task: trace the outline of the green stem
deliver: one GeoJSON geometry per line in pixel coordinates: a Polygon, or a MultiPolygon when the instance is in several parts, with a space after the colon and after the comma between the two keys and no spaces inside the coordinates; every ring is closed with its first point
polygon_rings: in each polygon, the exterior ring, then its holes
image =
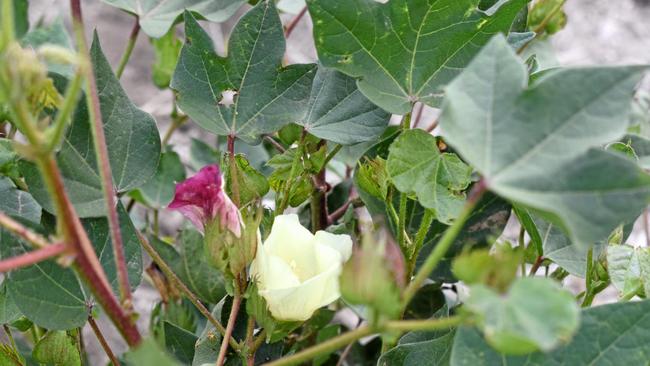
{"type": "Polygon", "coordinates": [[[316,345],[290,356],[282,358],[273,362],[266,364],[266,366],[283,366],[303,364],[320,355],[330,353],[335,351],[362,338],[377,332],[386,331],[401,333],[415,330],[426,331],[445,329],[456,326],[462,323],[466,319],[460,316],[454,316],[446,318],[419,320],[393,321],[386,322],[377,329],[372,328],[368,326],[363,326],[316,345]]]}
{"type": "Polygon", "coordinates": [[[337,144],[328,154],[325,159],[323,164],[323,168],[321,169],[326,169],[327,165],[333,158],[342,148],[343,146],[339,144],[337,144]]]}
{"type": "Polygon", "coordinates": [[[580,307],[586,307],[590,306],[595,296],[595,294],[592,287],[593,283],[592,276],[593,278],[593,248],[590,248],[587,254],[587,263],[585,283],[586,288],[585,293],[585,297],[580,307]]]}
{"type": "Polygon", "coordinates": [[[7,336],[7,337],[10,341],[10,343],[14,351],[18,352],[18,349],[15,341],[11,331],[8,325],[4,324],[3,323],[3,328],[7,336]]]}
{"type": "Polygon", "coordinates": [[[480,180],[473,187],[466,202],[463,210],[459,216],[455,221],[445,232],[443,236],[438,242],[421,267],[419,271],[405,290],[403,296],[404,301],[403,305],[405,308],[424,282],[439,263],[452,245],[481,197],[487,188],[484,181],[480,180]]]}
{"type": "Polygon", "coordinates": [[[137,40],[140,29],[139,19],[136,15],[135,22],[133,27],[128,41],[125,50],[122,55],[115,73],[118,79],[122,76],[124,70],[129,60],[137,40]]]}
{"type": "Polygon", "coordinates": [[[278,366],[297,365],[305,363],[322,354],[330,353],[345,346],[373,333],[373,330],[367,326],[361,327],[333,338],[297,353],[266,364],[266,366],[278,366]]]}
{"type": "Polygon", "coordinates": [[[398,242],[400,247],[405,256],[408,252],[409,248],[406,247],[406,240],[405,238],[406,234],[405,229],[406,231],[406,219],[408,199],[407,194],[403,192],[400,192],[399,210],[398,227],[398,242]]]}
{"type": "Polygon", "coordinates": [[[0,46],[5,47],[9,45],[15,38],[14,27],[13,0],[4,0],[2,3],[2,12],[3,16],[2,23],[2,33],[3,37],[0,46]]]}
{"type": "Polygon", "coordinates": [[[81,92],[81,88],[83,79],[83,74],[81,71],[77,71],[71,82],[68,85],[62,105],[62,106],[58,111],[55,119],[52,125],[53,127],[52,134],[49,138],[47,149],[47,151],[52,151],[57,148],[62,140],[65,129],[68,124],[69,119],[77,104],[78,98],[81,92]]]}
{"type": "Polygon", "coordinates": [[[406,130],[410,129],[411,114],[410,112],[406,114],[405,114],[402,119],[400,123],[402,130],[406,130]]]}
{"type": "Polygon", "coordinates": [[[123,305],[127,311],[131,311],[133,306],[121,231],[117,211],[117,203],[105,135],[95,76],[93,71],[88,47],[86,40],[82,14],[80,0],[71,0],[72,23],[82,63],[82,69],[85,73],[87,106],[94,146],[96,159],[99,170],[107,217],[112,241],[113,253],[116,266],[120,297],[123,305]]]}
{"type": "Polygon", "coordinates": [[[408,272],[409,276],[412,272],[412,268],[414,268],[416,260],[425,240],[431,226],[434,220],[435,216],[433,211],[426,209],[415,238],[414,244],[410,253],[409,260],[409,264],[411,267],[411,271],[408,272]]]}

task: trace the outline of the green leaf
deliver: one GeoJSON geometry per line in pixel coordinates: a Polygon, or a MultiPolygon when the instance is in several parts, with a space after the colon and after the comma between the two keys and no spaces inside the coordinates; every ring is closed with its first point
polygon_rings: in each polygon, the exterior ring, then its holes
{"type": "Polygon", "coordinates": [[[181,365],[159,346],[154,339],[150,338],[145,340],[135,348],[126,353],[124,357],[127,365],[130,366],[177,366],[181,365]]]}
{"type": "Polygon", "coordinates": [[[232,135],[249,142],[255,142],[261,134],[277,131],[285,124],[298,120],[304,113],[316,67],[312,64],[281,67],[285,46],[283,28],[272,0],[259,3],[242,17],[234,28],[228,44],[229,56],[225,58],[216,55],[212,41],[190,13],[185,14],[186,43],[183,47],[171,84],[178,94],[178,105],[194,121],[205,129],[218,135],[232,135]],[[224,95],[233,94],[232,106],[224,99],[224,95]]]}
{"type": "MultiPolygon", "coordinates": [[[[108,221],[104,216],[100,218],[89,218],[81,220],[83,225],[95,250],[109,282],[112,286],[115,294],[119,294],[119,287],[117,271],[115,265],[114,253],[108,221]]],[[[141,247],[136,228],[134,226],[132,221],[122,204],[118,204],[117,211],[119,220],[128,275],[130,285],[133,290],[140,284],[143,270],[143,261],[141,247]]]]}
{"type": "Polygon", "coordinates": [[[498,353],[489,346],[475,329],[467,327],[460,327],[455,338],[451,358],[451,366],[533,366],[587,365],[596,366],[645,364],[650,356],[650,334],[646,331],[650,325],[650,301],[609,304],[587,309],[582,311],[580,328],[571,342],[566,346],[549,353],[536,353],[526,356],[508,356],[498,353]]]}
{"type": "Polygon", "coordinates": [[[175,183],[185,180],[185,169],[177,153],[173,151],[169,151],[162,154],[155,175],[148,181],[133,193],[142,200],[142,202],[154,208],[159,209],[166,207],[173,199],[175,191],[175,183]]]}
{"type": "Polygon", "coordinates": [[[194,357],[195,351],[194,347],[197,340],[197,337],[193,334],[169,322],[164,321],[165,346],[182,364],[187,364],[191,363],[194,357]]]}
{"type": "Polygon", "coordinates": [[[6,324],[11,323],[20,318],[22,314],[11,297],[9,296],[7,288],[7,282],[5,279],[0,286],[0,324],[6,324]]]}
{"type": "Polygon", "coordinates": [[[42,364],[66,366],[81,366],[81,356],[73,338],[64,331],[49,331],[44,337],[40,339],[34,347],[32,354],[33,359],[42,364]]]}
{"type": "Polygon", "coordinates": [[[17,189],[9,178],[0,176],[0,197],[3,197],[0,201],[0,211],[7,215],[12,216],[36,223],[39,223],[41,218],[41,207],[28,192],[22,191],[17,189]]]}
{"type": "Polygon", "coordinates": [[[426,366],[431,365],[442,366],[449,365],[450,353],[454,340],[455,330],[440,332],[414,332],[408,333],[399,341],[398,345],[382,355],[379,359],[377,365],[380,366],[394,366],[398,365],[405,366],[426,366]]]}
{"type": "Polygon", "coordinates": [[[401,192],[409,194],[416,193],[419,203],[435,212],[435,216],[438,221],[449,224],[461,213],[466,198],[462,192],[470,183],[471,168],[462,162],[454,153],[441,153],[438,149],[435,137],[422,130],[415,129],[403,132],[391,145],[387,163],[387,170],[396,188],[401,192]]]}
{"type": "Polygon", "coordinates": [[[475,285],[470,287],[470,296],[465,302],[465,309],[477,316],[477,325],[484,333],[488,342],[496,349],[509,354],[524,354],[538,350],[549,351],[571,338],[578,326],[580,312],[573,295],[569,292],[561,288],[559,284],[550,279],[537,277],[524,277],[516,280],[511,287],[506,295],[501,295],[482,285],[475,285]]]}
{"type": "Polygon", "coordinates": [[[625,132],[633,91],[642,74],[643,67],[592,67],[549,71],[537,78],[527,88],[527,73],[523,63],[507,44],[503,36],[496,36],[447,89],[447,97],[440,120],[444,139],[482,175],[490,190],[509,200],[540,212],[547,218],[567,231],[573,243],[586,246],[604,238],[617,226],[638,216],[650,198],[650,178],[632,162],[611,153],[593,149],[617,139],[625,132]]]}
{"type": "MultiPolygon", "coordinates": [[[[80,327],[85,324],[88,314],[85,298],[80,284],[74,273],[69,269],[62,267],[53,260],[49,260],[27,267],[9,272],[6,281],[8,293],[22,314],[38,325],[47,329],[62,330],[80,327]]],[[[4,231],[0,229],[0,253],[3,259],[23,254],[33,250],[31,247],[4,231]]]]}
{"type": "MultiPolygon", "coordinates": [[[[96,77],[105,135],[113,177],[114,184],[118,192],[125,192],[146,183],[155,174],[160,154],[160,137],[153,117],[137,108],[128,98],[114,74],[101,49],[96,34],[91,49],[91,59],[96,77]]],[[[57,156],[57,161],[63,177],[67,192],[80,217],[94,217],[103,216],[105,212],[101,183],[96,163],[94,148],[86,104],[83,99],[78,106],[62,147],[57,156]]],[[[49,212],[54,212],[47,192],[37,171],[33,167],[25,169],[25,177],[32,193],[38,202],[49,212]]]]}
{"type": "Polygon", "coordinates": [[[138,16],[140,25],[143,31],[149,36],[155,38],[161,37],[168,32],[177,19],[185,10],[197,13],[209,21],[214,22],[223,22],[230,18],[246,0],[131,0],[102,0],[106,3],[138,16]]]}
{"type": "Polygon", "coordinates": [[[441,88],[455,77],[490,38],[493,34],[508,31],[517,14],[526,4],[527,0],[507,0],[484,12],[478,9],[479,0],[392,0],[384,4],[369,0],[307,0],[309,11],[314,23],[314,37],[320,60],[324,66],[334,68],[357,79],[358,88],[373,102],[391,113],[404,114],[410,111],[413,103],[419,101],[435,106],[441,94],[441,88]]]}
{"type": "Polygon", "coordinates": [[[303,126],[305,130],[315,136],[340,144],[347,145],[374,140],[383,132],[390,119],[390,114],[376,106],[363,95],[357,88],[355,79],[332,69],[327,69],[321,66],[317,71],[313,83],[307,111],[296,123],[303,126]]]}
{"type": "Polygon", "coordinates": [[[175,29],[171,28],[165,35],[158,39],[151,39],[155,55],[155,61],[152,67],[152,78],[155,85],[159,88],[164,89],[169,86],[182,46],[181,42],[176,36],[175,29]]]}
{"type": "Polygon", "coordinates": [[[633,294],[642,289],[644,290],[646,294],[650,294],[650,250],[647,248],[634,247],[629,245],[612,245],[607,248],[607,269],[611,282],[622,295],[633,294]]]}
{"type": "MultiPolygon", "coordinates": [[[[191,363],[192,366],[202,366],[208,364],[215,364],[218,356],[222,339],[222,335],[214,326],[211,322],[206,322],[204,328],[196,342],[194,357],[191,363]]],[[[222,319],[222,312],[225,300],[225,297],[215,305],[211,313],[215,319],[222,319]]]]}
{"type": "Polygon", "coordinates": [[[152,240],[152,244],[157,250],[165,261],[172,269],[189,289],[202,300],[208,303],[217,303],[225,294],[225,281],[221,273],[209,264],[205,251],[203,242],[203,238],[200,233],[192,229],[186,229],[181,233],[178,243],[179,243],[178,252],[171,246],[157,239],[152,240]]]}

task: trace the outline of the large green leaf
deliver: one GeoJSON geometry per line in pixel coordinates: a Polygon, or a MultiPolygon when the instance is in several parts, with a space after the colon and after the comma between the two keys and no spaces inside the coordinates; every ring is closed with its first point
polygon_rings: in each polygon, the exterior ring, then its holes
{"type": "MultiPolygon", "coordinates": [[[[116,294],[119,294],[119,287],[112,243],[108,222],[104,216],[100,218],[91,218],[83,219],[82,223],[91,241],[106,275],[116,294]]],[[[143,268],[143,263],[141,247],[137,232],[128,214],[120,203],[117,209],[123,243],[124,253],[127,267],[128,277],[133,290],[140,284],[143,268]]]]}
{"type": "Polygon", "coordinates": [[[438,221],[448,224],[455,219],[462,210],[466,198],[462,191],[467,188],[470,182],[471,168],[464,163],[454,153],[441,153],[437,147],[436,138],[422,130],[416,129],[403,132],[391,145],[387,163],[387,170],[395,186],[399,191],[407,194],[415,193],[420,203],[425,207],[434,211],[438,221]]]}
{"type": "Polygon", "coordinates": [[[145,340],[135,348],[130,350],[124,356],[125,364],[129,366],[177,366],[181,365],[158,344],[153,338],[150,338],[145,340]]]}
{"type": "Polygon", "coordinates": [[[18,217],[36,223],[40,223],[41,213],[41,207],[28,192],[22,191],[17,189],[9,178],[0,176],[0,197],[3,197],[0,201],[0,212],[10,216],[18,217]]]}
{"type": "MultiPolygon", "coordinates": [[[[85,324],[88,314],[86,302],[82,288],[75,274],[69,269],[62,267],[53,260],[49,260],[24,268],[9,272],[6,281],[8,293],[22,314],[38,325],[48,329],[58,329],[62,330],[76,328],[85,324]]],[[[5,231],[0,230],[0,253],[3,259],[23,254],[33,250],[32,247],[19,240],[5,231]]]]}
{"type": "Polygon", "coordinates": [[[499,294],[483,285],[473,285],[470,289],[470,296],[465,302],[465,309],[477,315],[477,325],[484,333],[489,344],[505,353],[514,354],[524,354],[539,350],[548,351],[569,340],[578,327],[579,317],[579,309],[572,294],[560,287],[557,283],[550,279],[537,277],[524,277],[516,280],[505,295],[499,294]]]}
{"type": "Polygon", "coordinates": [[[157,240],[152,240],[152,245],[154,245],[163,258],[172,268],[172,269],[189,289],[202,300],[209,303],[216,303],[226,294],[224,278],[220,272],[209,264],[204,248],[203,239],[200,233],[192,229],[185,229],[181,234],[178,241],[179,245],[179,252],[164,242],[157,240]]]}
{"type": "Polygon", "coordinates": [[[625,132],[633,91],[644,69],[640,67],[596,67],[548,71],[536,79],[527,88],[527,73],[523,63],[512,50],[502,36],[496,36],[447,89],[447,97],[441,117],[441,127],[446,141],[483,176],[489,189],[505,198],[544,213],[545,217],[565,229],[574,243],[586,246],[608,236],[611,231],[621,223],[630,221],[640,213],[650,198],[650,178],[633,162],[614,154],[594,149],[617,139],[625,132]]]}
{"type": "Polygon", "coordinates": [[[149,36],[155,38],[162,37],[172,26],[178,17],[186,10],[198,13],[204,18],[213,22],[223,22],[232,16],[242,4],[246,2],[245,0],[103,0],[104,2],[134,14],[138,16],[140,25],[143,31],[149,36]]]}
{"type": "Polygon", "coordinates": [[[224,58],[217,55],[211,39],[190,13],[185,13],[186,43],[183,48],[170,86],[178,92],[178,106],[203,128],[219,135],[232,135],[250,142],[255,141],[261,134],[275,131],[286,124],[298,120],[304,113],[309,92],[316,69],[314,64],[281,67],[285,46],[282,24],[272,1],[263,1],[244,15],[234,28],[228,44],[229,56],[224,58]],[[233,94],[232,106],[224,98],[224,94],[233,94]]]}
{"type": "MultiPolygon", "coordinates": [[[[114,184],[118,192],[124,192],[139,186],[151,178],[156,170],[160,154],[160,137],[153,117],[137,108],[130,100],[120,85],[102,51],[96,36],[91,49],[91,59],[96,77],[105,135],[113,176],[114,184]]],[[[105,215],[105,207],[99,174],[96,163],[94,148],[86,104],[82,99],[74,115],[73,121],[57,157],[58,162],[68,194],[80,217],[96,217],[105,215]]],[[[31,192],[39,203],[48,211],[53,212],[53,208],[37,171],[33,167],[26,169],[25,176],[31,192]]]]}
{"type": "Polygon", "coordinates": [[[391,115],[375,105],[364,96],[357,88],[355,79],[332,69],[326,69],[321,66],[316,73],[312,87],[307,112],[296,123],[303,126],[310,133],[318,137],[340,144],[352,144],[374,140],[383,132],[391,115]]]}
{"type": "Polygon", "coordinates": [[[5,279],[0,286],[0,324],[5,324],[10,323],[18,319],[21,315],[20,311],[11,297],[9,296],[7,286],[7,282],[5,279]]]}
{"type": "Polygon", "coordinates": [[[307,0],[308,5],[314,24],[314,37],[320,60],[325,66],[333,68],[358,79],[358,87],[370,100],[386,110],[398,114],[404,114],[410,111],[413,102],[420,101],[433,106],[441,95],[441,87],[452,80],[490,38],[493,34],[508,31],[517,14],[526,4],[528,0],[507,0],[484,12],[478,9],[479,0],[392,0],[385,4],[370,0],[307,0]]]}
{"type": "Polygon", "coordinates": [[[461,327],[457,332],[451,356],[451,366],[535,366],[585,365],[598,366],[623,365],[645,365],[650,357],[650,334],[647,330],[650,326],[650,301],[611,304],[588,309],[582,311],[580,328],[570,344],[566,346],[549,353],[536,353],[526,356],[507,356],[496,352],[487,344],[477,330],[467,327],[461,327]]]}

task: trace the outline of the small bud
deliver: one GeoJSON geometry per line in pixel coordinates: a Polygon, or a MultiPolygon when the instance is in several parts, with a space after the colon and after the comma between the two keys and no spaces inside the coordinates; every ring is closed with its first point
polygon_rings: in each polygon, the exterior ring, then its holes
{"type": "Polygon", "coordinates": [[[340,285],[342,296],[352,304],[360,304],[369,306],[375,309],[381,314],[392,318],[398,316],[401,309],[401,298],[400,293],[406,282],[405,273],[405,263],[404,258],[398,246],[385,233],[378,235],[369,235],[364,238],[361,249],[356,250],[350,261],[343,268],[340,285]]]}
{"type": "Polygon", "coordinates": [[[517,276],[517,271],[522,260],[523,252],[512,248],[509,244],[495,245],[493,253],[486,249],[480,249],[463,253],[452,261],[452,271],[457,278],[467,284],[483,284],[502,292],[506,291],[517,276]]]}

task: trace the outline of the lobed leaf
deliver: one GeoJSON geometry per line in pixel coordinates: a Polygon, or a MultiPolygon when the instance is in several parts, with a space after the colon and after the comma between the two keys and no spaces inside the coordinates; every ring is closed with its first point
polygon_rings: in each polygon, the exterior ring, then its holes
{"type": "Polygon", "coordinates": [[[524,65],[510,48],[503,36],[496,36],[481,52],[462,74],[448,86],[446,99],[441,118],[441,127],[446,141],[484,177],[489,189],[507,199],[543,213],[545,217],[567,231],[573,243],[586,246],[604,238],[621,223],[631,221],[640,213],[650,199],[650,177],[635,164],[622,157],[595,148],[615,140],[625,133],[634,87],[642,75],[643,67],[593,67],[547,71],[536,79],[527,88],[527,73],[524,65]]]}

